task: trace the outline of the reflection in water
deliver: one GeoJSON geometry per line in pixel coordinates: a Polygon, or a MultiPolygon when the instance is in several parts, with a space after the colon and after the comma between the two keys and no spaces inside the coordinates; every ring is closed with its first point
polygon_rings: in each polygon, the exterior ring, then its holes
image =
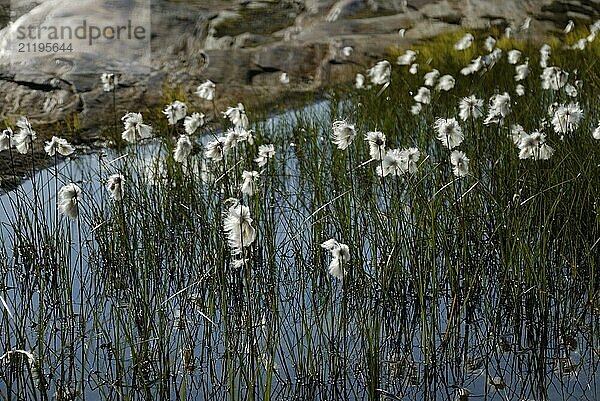
{"type": "Polygon", "coordinates": [[[233,264],[220,225],[227,195],[215,183],[232,179],[216,166],[199,161],[185,167],[166,162],[163,155],[172,151],[162,142],[129,148],[125,157],[116,153],[82,156],[41,172],[13,192],[2,195],[3,253],[0,266],[1,328],[0,394],[2,399],[152,399],[376,399],[399,400],[598,400],[599,325],[597,296],[572,266],[561,263],[543,270],[522,269],[523,259],[499,256],[499,251],[478,232],[453,232],[453,222],[417,213],[418,205],[395,204],[383,205],[409,217],[400,225],[373,216],[382,212],[351,205],[332,185],[319,182],[326,158],[318,159],[309,149],[321,149],[322,139],[304,133],[328,120],[328,104],[320,103],[298,112],[271,119],[257,127],[257,141],[269,135],[277,147],[277,161],[263,172],[262,194],[248,203],[259,235],[242,266],[233,264]],[[329,260],[318,244],[336,232],[347,237],[353,248],[348,274],[342,282],[325,273],[329,260]],[[62,184],[73,181],[83,188],[81,220],[71,222],[56,214],[54,193],[62,184]],[[110,202],[101,182],[115,172],[125,172],[125,202],[110,202]],[[444,247],[444,239],[472,244],[464,255],[454,255],[444,247]],[[355,217],[354,231],[346,233],[331,215],[355,217]],[[439,254],[423,244],[431,233],[439,244],[439,254]],[[36,201],[44,213],[22,209],[36,201]]]}

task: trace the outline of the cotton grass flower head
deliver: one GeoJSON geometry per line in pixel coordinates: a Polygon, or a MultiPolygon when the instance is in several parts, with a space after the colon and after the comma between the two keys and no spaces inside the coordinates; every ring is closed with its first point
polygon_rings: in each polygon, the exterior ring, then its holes
{"type": "Polygon", "coordinates": [[[37,138],[37,134],[33,129],[29,121],[26,117],[20,117],[16,124],[19,129],[17,133],[14,138],[14,143],[15,141],[17,151],[22,154],[28,153],[34,140],[37,138]]]}
{"type": "Polygon", "coordinates": [[[399,65],[408,65],[406,66],[413,64],[416,59],[416,55],[417,55],[415,51],[409,49],[405,51],[405,53],[398,57],[396,63],[399,65]]]}
{"type": "Polygon", "coordinates": [[[123,188],[125,180],[123,175],[116,173],[108,177],[106,184],[106,189],[110,192],[110,197],[116,201],[121,201],[123,198],[123,188]]]}
{"type": "Polygon", "coordinates": [[[476,97],[477,96],[472,95],[467,97],[462,98],[459,102],[459,117],[464,121],[468,120],[469,118],[476,119],[480,118],[483,114],[483,100],[476,97]]]}
{"type": "Polygon", "coordinates": [[[258,150],[258,157],[253,160],[258,164],[258,166],[262,168],[263,167],[267,164],[268,160],[274,157],[275,153],[274,145],[272,144],[268,144],[264,145],[259,145],[258,150]]]}
{"type": "Polygon", "coordinates": [[[502,50],[498,48],[496,48],[490,53],[482,57],[482,63],[486,66],[488,70],[492,68],[497,62],[501,60],[502,56],[502,50]]]}
{"type": "Polygon", "coordinates": [[[413,75],[417,74],[418,72],[418,70],[419,64],[413,63],[415,64],[412,64],[409,70],[409,73],[413,75]]]}
{"type": "Polygon", "coordinates": [[[510,137],[514,144],[518,146],[522,139],[528,135],[520,124],[514,124],[511,126],[510,133],[510,137]]]}
{"type": "Polygon", "coordinates": [[[465,76],[467,76],[475,73],[480,71],[483,67],[484,65],[482,57],[480,56],[475,59],[471,60],[470,64],[460,70],[460,73],[465,76]]]}
{"type": "Polygon", "coordinates": [[[474,40],[474,36],[470,33],[466,33],[461,39],[454,44],[454,49],[460,51],[464,50],[470,47],[472,44],[474,40]]]}
{"type": "Polygon", "coordinates": [[[255,171],[249,171],[243,170],[242,176],[243,182],[241,186],[241,192],[249,196],[253,196],[257,189],[260,176],[259,172],[255,171]]]}
{"type": "Polygon", "coordinates": [[[205,155],[209,160],[216,162],[223,160],[226,154],[228,149],[226,146],[226,142],[227,138],[223,136],[220,137],[206,144],[205,155]]]}
{"type": "Polygon", "coordinates": [[[502,94],[497,94],[491,97],[489,103],[489,107],[488,114],[484,122],[485,126],[492,123],[497,123],[502,125],[506,116],[511,112],[510,95],[505,92],[502,94]]]}
{"type": "Polygon", "coordinates": [[[379,131],[374,131],[365,133],[365,139],[369,145],[369,153],[372,160],[382,160],[385,154],[386,137],[384,133],[379,131]]]}
{"type": "Polygon", "coordinates": [[[357,73],[355,79],[355,85],[354,85],[356,89],[364,89],[365,87],[365,78],[363,74],[357,73]]]}
{"type": "Polygon", "coordinates": [[[10,149],[13,145],[13,132],[11,128],[5,128],[0,135],[0,151],[6,150],[10,149]]]}
{"type": "Polygon", "coordinates": [[[414,100],[419,103],[425,104],[429,104],[431,101],[431,91],[426,87],[420,87],[416,95],[414,96],[414,100]]]}
{"type": "Polygon", "coordinates": [[[384,85],[390,83],[391,73],[391,64],[386,60],[382,60],[377,63],[371,68],[367,70],[367,75],[372,83],[376,85],[384,85]]]}
{"type": "Polygon", "coordinates": [[[565,86],[568,80],[569,73],[557,67],[546,67],[543,71],[541,77],[541,85],[542,89],[549,90],[558,90],[565,86]]]}
{"type": "Polygon", "coordinates": [[[331,253],[332,259],[329,265],[328,272],[337,279],[342,280],[346,273],[345,264],[350,261],[350,255],[349,248],[346,244],[340,243],[334,239],[329,239],[321,244],[321,247],[325,249],[331,253]]]}
{"type": "Polygon", "coordinates": [[[351,144],[354,139],[356,135],[355,126],[346,122],[345,120],[339,120],[333,122],[332,142],[336,145],[339,150],[344,150],[351,144]]]}
{"type": "Polygon", "coordinates": [[[67,156],[71,155],[74,151],[74,147],[70,145],[66,139],[53,136],[50,141],[46,142],[44,149],[48,156],[53,157],[57,153],[63,156],[67,156]]]}
{"type": "Polygon", "coordinates": [[[413,174],[417,172],[418,164],[419,158],[420,160],[421,153],[418,148],[412,147],[402,151],[406,159],[406,170],[409,174],[413,174]]]}
{"type": "Polygon", "coordinates": [[[600,140],[600,121],[597,126],[592,133],[593,138],[597,140],[600,140]]]}
{"type": "Polygon", "coordinates": [[[469,159],[463,151],[457,150],[451,151],[450,160],[452,166],[453,174],[457,177],[461,178],[468,175],[468,167],[469,159]]]}
{"type": "Polygon", "coordinates": [[[515,69],[516,75],[515,73],[514,80],[518,82],[523,80],[526,79],[530,72],[528,61],[524,63],[516,66],[515,69]]]}
{"type": "Polygon", "coordinates": [[[441,77],[440,76],[438,83],[436,87],[437,92],[438,91],[442,90],[447,91],[451,90],[455,85],[455,78],[450,75],[445,75],[441,77]]]}
{"type": "Polygon", "coordinates": [[[556,110],[553,115],[552,122],[554,130],[557,134],[564,135],[573,132],[580,124],[583,118],[583,111],[580,107],[579,103],[570,103],[567,105],[561,104],[556,110]]]}
{"type": "Polygon", "coordinates": [[[131,143],[135,143],[140,140],[150,138],[152,134],[152,127],[143,123],[142,117],[141,113],[126,113],[122,118],[124,125],[124,130],[121,135],[124,140],[131,143]]]}
{"type": "Polygon", "coordinates": [[[513,65],[517,64],[522,54],[521,51],[514,49],[512,50],[510,50],[507,54],[508,63],[513,65]]]}
{"type": "Polygon", "coordinates": [[[419,115],[421,113],[422,109],[422,105],[421,103],[417,103],[412,106],[411,107],[411,111],[410,109],[411,114],[415,115],[419,115]]]}
{"type": "Polygon", "coordinates": [[[396,176],[400,176],[406,173],[407,169],[407,165],[406,154],[402,153],[401,149],[392,149],[387,151],[381,162],[381,164],[377,166],[376,171],[377,175],[382,177],[386,177],[389,175],[396,176]]]}
{"type": "Polygon", "coordinates": [[[222,113],[224,117],[228,118],[235,127],[239,126],[245,129],[247,129],[249,125],[249,121],[245,111],[245,109],[242,103],[238,103],[237,107],[229,107],[226,111],[222,113]]]}
{"type": "Polygon", "coordinates": [[[519,149],[519,158],[522,159],[545,160],[549,159],[554,153],[554,149],[546,144],[546,135],[536,131],[528,135],[524,135],[521,139],[518,145],[519,149]]]}
{"type": "Polygon", "coordinates": [[[106,92],[114,91],[114,90],[118,84],[118,76],[112,73],[103,73],[101,76],[101,81],[103,85],[103,90],[106,92]]]}
{"type": "Polygon", "coordinates": [[[563,31],[566,34],[570,33],[573,30],[574,26],[574,22],[573,20],[569,20],[563,31]]]}
{"type": "Polygon", "coordinates": [[[544,44],[540,49],[540,65],[542,68],[546,68],[548,66],[548,62],[552,51],[551,47],[547,44],[544,44]]]}
{"type": "Polygon", "coordinates": [[[496,40],[493,37],[489,36],[485,39],[484,43],[484,47],[488,52],[492,52],[493,51],[496,44],[496,40]]]}
{"type": "Polygon", "coordinates": [[[437,132],[437,139],[441,141],[444,146],[449,149],[452,149],[460,145],[464,139],[462,129],[455,118],[444,119],[446,118],[437,118],[434,124],[434,127],[437,132]]]}
{"type": "Polygon", "coordinates": [[[279,78],[280,83],[286,85],[290,83],[290,79],[288,74],[286,72],[282,72],[279,78]]]}
{"type": "Polygon", "coordinates": [[[184,119],[187,113],[187,108],[186,104],[180,101],[176,100],[166,106],[163,112],[167,117],[169,125],[175,125],[179,120],[184,119]]]}
{"type": "Polygon", "coordinates": [[[205,121],[205,116],[203,113],[193,112],[190,116],[186,116],[184,120],[184,127],[185,131],[189,136],[195,133],[197,129],[204,125],[205,121]]]}
{"type": "Polygon", "coordinates": [[[59,190],[58,197],[58,205],[60,212],[70,218],[75,219],[79,216],[79,200],[81,193],[81,188],[73,183],[71,183],[64,186],[59,190]]]}
{"type": "Polygon", "coordinates": [[[215,92],[215,85],[212,81],[208,80],[198,86],[195,93],[196,95],[205,100],[211,101],[214,100],[215,92]]]}
{"type": "Polygon", "coordinates": [[[188,135],[182,134],[178,139],[176,146],[173,152],[174,154],[174,160],[179,163],[182,163],[186,161],[192,150],[192,143],[188,135]]]}
{"type": "Polygon", "coordinates": [[[525,88],[522,84],[518,84],[515,88],[515,92],[517,95],[518,96],[524,96],[525,94],[525,88]]]}
{"type": "Polygon", "coordinates": [[[227,237],[229,247],[231,248],[232,254],[236,255],[242,253],[243,248],[250,246],[254,241],[256,237],[256,231],[252,226],[253,220],[250,215],[250,210],[248,207],[241,204],[236,200],[233,205],[229,208],[228,212],[223,222],[225,233],[227,237]]]}
{"type": "Polygon", "coordinates": [[[576,87],[568,83],[564,86],[565,93],[570,97],[572,97],[574,98],[578,96],[578,91],[576,87]]]}
{"type": "Polygon", "coordinates": [[[354,49],[350,46],[346,46],[342,48],[342,55],[347,58],[351,56],[353,52],[354,49]]]}
{"type": "Polygon", "coordinates": [[[430,86],[430,87],[434,86],[437,80],[440,75],[440,73],[437,69],[433,69],[433,70],[429,72],[424,75],[424,82],[425,86],[430,86]]]}

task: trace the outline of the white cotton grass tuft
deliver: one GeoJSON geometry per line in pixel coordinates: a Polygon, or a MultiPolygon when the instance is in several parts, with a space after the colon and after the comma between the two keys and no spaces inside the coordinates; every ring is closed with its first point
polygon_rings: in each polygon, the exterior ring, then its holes
{"type": "Polygon", "coordinates": [[[530,67],[529,69],[528,60],[524,63],[516,66],[515,69],[516,74],[515,72],[514,80],[518,82],[526,79],[530,72],[530,67]]]}
{"type": "Polygon", "coordinates": [[[568,83],[564,86],[565,93],[570,97],[572,97],[574,98],[578,96],[578,91],[576,87],[568,83]]]}
{"type": "Polygon", "coordinates": [[[213,162],[217,162],[223,160],[226,154],[228,149],[226,146],[226,142],[227,138],[222,136],[214,140],[207,143],[205,149],[205,156],[213,162]]]}
{"type": "Polygon", "coordinates": [[[357,73],[355,79],[355,83],[354,85],[356,89],[364,89],[365,87],[365,78],[363,74],[357,73]]]}
{"type": "Polygon", "coordinates": [[[412,174],[416,173],[420,156],[420,151],[416,148],[412,147],[404,150],[396,149],[388,150],[381,163],[376,170],[377,176],[386,177],[389,175],[396,176],[400,176],[407,173],[412,174]]]}
{"type": "Polygon", "coordinates": [[[342,55],[347,58],[351,56],[353,52],[354,49],[350,46],[346,46],[342,48],[342,55]]]}
{"type": "Polygon", "coordinates": [[[385,154],[386,137],[384,133],[379,131],[374,131],[365,133],[365,139],[369,145],[369,154],[372,160],[382,160],[385,154]]]}
{"type": "Polygon", "coordinates": [[[386,60],[382,60],[377,63],[371,68],[367,70],[367,75],[372,83],[376,85],[384,85],[389,83],[391,78],[391,64],[386,60]]]}
{"type": "Polygon", "coordinates": [[[445,75],[441,77],[440,77],[437,85],[436,86],[436,90],[438,91],[442,90],[444,91],[448,91],[452,89],[455,85],[455,78],[450,75],[445,75]]]}
{"type": "Polygon", "coordinates": [[[116,201],[120,201],[123,199],[124,189],[123,190],[125,180],[123,174],[116,173],[108,177],[106,184],[106,189],[110,192],[110,197],[116,201]]]}
{"type": "Polygon", "coordinates": [[[573,20],[569,20],[563,31],[566,34],[570,33],[573,30],[574,26],[575,25],[573,20]]]}
{"type": "Polygon", "coordinates": [[[409,71],[410,74],[415,75],[418,73],[419,64],[418,64],[415,63],[410,66],[409,71]]]}
{"type": "Polygon", "coordinates": [[[482,57],[482,63],[486,66],[488,70],[492,68],[497,62],[501,60],[502,56],[502,50],[498,48],[494,48],[492,52],[482,57]]]}
{"type": "Polygon", "coordinates": [[[469,159],[463,151],[457,150],[453,150],[450,155],[450,161],[452,166],[453,174],[457,177],[461,178],[468,175],[468,167],[469,159]]]}
{"type": "Polygon", "coordinates": [[[522,139],[526,137],[529,134],[527,134],[522,126],[518,124],[514,124],[511,126],[510,133],[510,137],[514,144],[518,146],[522,139]]]}
{"type": "Polygon", "coordinates": [[[118,76],[113,73],[103,73],[101,76],[101,81],[103,85],[103,91],[107,92],[114,91],[115,89],[118,85],[118,76]]]}
{"type": "Polygon", "coordinates": [[[541,85],[542,89],[549,90],[559,90],[567,84],[569,73],[563,70],[558,67],[545,67],[541,75],[541,85]]]}
{"type": "Polygon", "coordinates": [[[263,167],[267,164],[268,160],[274,157],[275,153],[274,145],[272,144],[266,144],[262,145],[259,145],[258,150],[258,157],[253,160],[258,164],[258,166],[262,168],[263,167]]]}
{"type": "Polygon", "coordinates": [[[333,131],[331,136],[332,142],[336,145],[339,150],[344,150],[351,144],[355,137],[356,133],[355,126],[352,124],[350,124],[344,120],[333,121],[333,131]]]}
{"type": "Polygon", "coordinates": [[[422,105],[421,103],[417,103],[412,106],[411,107],[411,111],[410,109],[411,114],[415,115],[419,115],[421,113],[422,109],[422,105]]]}
{"type": "Polygon", "coordinates": [[[512,50],[510,50],[507,54],[508,63],[514,65],[516,65],[519,61],[522,54],[521,51],[514,49],[512,50]]]}
{"type": "Polygon", "coordinates": [[[191,153],[192,149],[192,143],[188,135],[182,134],[178,139],[176,146],[173,152],[175,162],[181,163],[185,162],[191,153]]]}
{"type": "Polygon", "coordinates": [[[33,129],[29,121],[26,117],[20,117],[16,124],[19,129],[17,133],[14,137],[14,140],[16,148],[19,153],[24,154],[28,153],[32,145],[33,141],[37,138],[37,134],[33,129]]]}
{"type": "Polygon", "coordinates": [[[9,150],[13,145],[13,132],[11,128],[10,127],[5,129],[0,133],[0,151],[7,150],[9,150]]]}
{"type": "Polygon", "coordinates": [[[58,195],[58,207],[61,213],[70,218],[75,219],[79,216],[79,199],[81,195],[81,188],[73,183],[69,183],[71,184],[67,184],[60,189],[58,195]]]}
{"type": "Polygon", "coordinates": [[[489,36],[485,39],[484,43],[484,47],[489,53],[493,51],[495,47],[496,43],[496,39],[490,36],[489,36]]]}
{"type": "Polygon", "coordinates": [[[551,47],[547,44],[543,44],[541,48],[540,49],[540,65],[542,68],[546,68],[548,66],[548,62],[552,51],[551,47]]]}
{"type": "Polygon", "coordinates": [[[416,59],[416,55],[417,55],[415,51],[409,49],[405,51],[405,53],[398,57],[396,63],[399,65],[405,65],[407,66],[413,64],[416,59]]]}
{"type": "Polygon", "coordinates": [[[212,81],[208,80],[198,86],[195,93],[196,95],[205,100],[211,101],[214,100],[215,94],[215,85],[212,81]]]}
{"type": "Polygon", "coordinates": [[[549,159],[553,155],[554,151],[546,142],[546,136],[542,133],[536,131],[528,135],[523,135],[518,145],[519,149],[519,158],[522,159],[545,160],[549,159]]]}
{"type": "Polygon", "coordinates": [[[256,237],[256,231],[252,226],[253,220],[251,217],[249,208],[241,204],[236,200],[234,204],[229,209],[223,221],[224,230],[227,237],[229,247],[231,248],[232,254],[236,255],[242,253],[243,248],[250,246],[254,241],[256,237]]]}
{"type": "Polygon", "coordinates": [[[578,103],[570,103],[567,105],[561,104],[554,112],[551,121],[555,132],[561,135],[561,137],[566,134],[573,132],[580,124],[583,118],[583,111],[578,103]]]}
{"type": "Polygon", "coordinates": [[[465,76],[467,76],[475,73],[480,71],[483,68],[484,64],[482,57],[480,56],[475,59],[471,60],[470,64],[460,70],[460,73],[465,76]]]}
{"type": "Polygon", "coordinates": [[[46,142],[44,149],[48,156],[52,157],[56,155],[57,153],[63,156],[68,156],[72,154],[75,150],[73,146],[69,144],[66,139],[53,136],[50,141],[46,142]]]}
{"type": "Polygon", "coordinates": [[[345,244],[339,242],[332,238],[322,243],[321,247],[325,249],[331,253],[332,259],[329,265],[328,272],[337,279],[342,280],[347,272],[346,263],[350,261],[350,256],[349,247],[345,244]]]}
{"type": "Polygon", "coordinates": [[[190,116],[186,116],[184,120],[184,126],[185,132],[189,135],[194,134],[198,128],[202,127],[205,123],[205,116],[203,113],[194,112],[190,116]]]}
{"type": "Polygon", "coordinates": [[[431,91],[426,87],[420,87],[416,95],[413,97],[416,102],[424,104],[429,104],[431,101],[431,91]]]}
{"type": "Polygon", "coordinates": [[[471,119],[475,120],[483,116],[483,105],[484,103],[482,99],[478,99],[476,96],[472,95],[467,97],[462,98],[459,102],[459,117],[464,121],[471,119]]]}
{"type": "Polygon", "coordinates": [[[505,118],[511,111],[510,95],[505,92],[502,94],[497,94],[491,97],[489,103],[489,107],[488,114],[484,122],[485,126],[486,125],[493,123],[503,124],[505,118]]]}
{"type": "Polygon", "coordinates": [[[455,118],[444,119],[446,118],[437,118],[434,124],[434,127],[437,132],[437,139],[441,141],[444,146],[449,149],[452,149],[460,145],[464,139],[464,134],[463,136],[462,129],[455,118]]]}
{"type": "Polygon", "coordinates": [[[253,196],[256,192],[258,185],[260,176],[259,172],[255,171],[248,171],[244,170],[242,173],[243,182],[241,186],[241,192],[249,196],[253,196]]]}
{"type": "Polygon", "coordinates": [[[597,126],[592,133],[592,137],[597,140],[600,140],[600,121],[597,126]]]}
{"type": "Polygon", "coordinates": [[[121,135],[124,140],[131,143],[135,143],[140,140],[150,138],[152,134],[152,128],[148,125],[143,123],[142,117],[141,113],[126,113],[122,118],[124,125],[124,130],[121,135]]]}
{"type": "Polygon", "coordinates": [[[186,104],[180,101],[176,100],[171,103],[167,105],[163,112],[167,117],[169,125],[174,125],[182,119],[184,119],[187,114],[187,108],[186,104]]]}
{"type": "Polygon", "coordinates": [[[433,70],[429,72],[424,75],[424,85],[426,86],[433,87],[435,84],[437,80],[440,75],[440,73],[437,69],[433,69],[433,70]]]}
{"type": "Polygon", "coordinates": [[[525,92],[525,88],[522,84],[518,84],[515,89],[515,92],[517,96],[524,96],[526,91],[525,92]]]}
{"type": "Polygon", "coordinates": [[[466,33],[461,39],[454,44],[454,49],[460,51],[465,50],[471,46],[474,40],[474,36],[470,33],[466,33]]]}
{"type": "Polygon", "coordinates": [[[238,103],[237,107],[230,107],[224,112],[222,112],[223,116],[229,119],[232,124],[236,127],[238,126],[247,129],[249,125],[249,121],[245,111],[244,105],[242,103],[238,103]]]}
{"type": "Polygon", "coordinates": [[[286,85],[290,83],[290,79],[288,74],[286,72],[282,72],[280,75],[279,79],[280,83],[286,85]]]}

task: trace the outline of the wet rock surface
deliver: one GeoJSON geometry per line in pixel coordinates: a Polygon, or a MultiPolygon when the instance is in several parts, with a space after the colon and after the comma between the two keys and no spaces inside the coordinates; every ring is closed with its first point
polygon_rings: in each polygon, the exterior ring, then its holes
{"type": "MultiPolygon", "coordinates": [[[[573,1],[517,0],[300,0],[176,1],[158,0],[152,2],[151,66],[121,61],[117,53],[101,59],[77,55],[50,55],[27,60],[15,66],[3,58],[0,67],[0,90],[6,100],[0,104],[0,116],[10,120],[25,114],[38,123],[51,123],[76,115],[86,135],[95,136],[99,126],[111,120],[112,94],[102,91],[99,74],[104,71],[117,72],[120,77],[117,93],[117,109],[121,111],[142,111],[164,103],[164,88],[180,88],[191,99],[198,99],[193,108],[213,108],[192,94],[197,85],[208,78],[217,84],[217,106],[222,107],[248,98],[273,100],[288,92],[314,91],[333,83],[347,81],[356,73],[384,57],[391,46],[409,47],[414,41],[446,31],[460,28],[485,28],[493,24],[518,27],[527,16],[533,18],[532,31],[539,32],[561,28],[568,18],[590,22],[596,19],[600,11],[600,3],[590,0],[573,1]],[[279,79],[284,71],[290,78],[289,84],[282,84],[279,79]],[[342,49],[349,46],[354,49],[349,56],[343,54],[342,49]],[[402,39],[398,34],[399,28],[409,28],[402,39]]],[[[67,6],[68,2],[46,0],[55,2],[56,7],[67,6]]]]}

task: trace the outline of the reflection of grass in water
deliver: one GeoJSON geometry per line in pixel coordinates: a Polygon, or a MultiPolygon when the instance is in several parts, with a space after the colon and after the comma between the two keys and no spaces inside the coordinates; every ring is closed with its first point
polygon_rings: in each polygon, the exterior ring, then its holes
{"type": "MultiPolygon", "coordinates": [[[[524,98],[516,98],[505,126],[483,126],[480,121],[462,123],[467,140],[459,147],[470,157],[470,176],[455,181],[448,163],[448,151],[435,139],[431,127],[436,116],[454,116],[458,98],[472,93],[486,99],[496,91],[514,91],[513,68],[503,60],[482,77],[460,78],[451,93],[435,92],[433,101],[417,118],[408,112],[413,100],[405,94],[421,86],[422,79],[395,65],[391,86],[379,94],[380,87],[333,96],[319,108],[289,113],[274,126],[260,119],[255,124],[255,144],[244,142],[232,149],[224,162],[207,162],[197,148],[186,167],[173,161],[172,152],[178,132],[160,119],[152,123],[160,136],[154,146],[131,145],[123,158],[107,157],[102,171],[87,166],[78,174],[73,161],[61,165],[60,181],[78,180],[84,189],[82,201],[83,250],[71,245],[80,241],[76,224],[46,216],[37,227],[30,217],[31,196],[19,189],[2,205],[15,211],[3,240],[0,295],[6,300],[13,317],[0,305],[1,333],[7,342],[0,344],[0,355],[11,349],[34,350],[32,367],[20,356],[0,368],[0,395],[10,389],[14,399],[49,398],[56,392],[62,400],[85,389],[89,398],[185,399],[188,393],[203,399],[237,398],[360,399],[397,396],[407,400],[464,398],[465,391],[510,399],[561,399],[560,391],[593,400],[598,366],[592,350],[597,347],[598,257],[593,246],[600,234],[596,213],[598,196],[597,143],[590,136],[599,116],[591,103],[598,84],[593,66],[596,45],[583,53],[556,52],[552,59],[571,70],[577,67],[585,84],[579,99],[587,115],[574,137],[560,141],[550,129],[546,131],[556,152],[548,161],[519,160],[505,127],[521,122],[529,132],[537,127],[550,102],[569,100],[562,94],[539,91],[537,49],[527,43],[499,43],[503,46],[520,46],[530,58],[533,74],[524,83],[532,92],[524,98]],[[416,146],[423,152],[416,174],[382,178],[375,174],[376,162],[365,163],[370,152],[361,135],[376,128],[387,134],[387,148],[416,146]],[[249,208],[258,237],[243,253],[247,261],[235,266],[222,227],[230,196],[239,197],[249,208]],[[259,193],[251,198],[239,192],[242,170],[254,170],[258,144],[274,143],[277,154],[261,172],[259,193]],[[332,237],[350,246],[347,278],[340,282],[326,274],[331,256],[319,244],[332,237]],[[343,117],[356,124],[359,134],[346,151],[335,149],[329,137],[333,120],[343,117]],[[125,199],[121,202],[108,201],[100,183],[117,170],[126,176],[125,199]],[[576,382],[573,370],[590,381],[590,390],[576,382]],[[79,314],[80,281],[83,285],[84,315],[79,314]],[[81,277],[79,257],[89,266],[81,277]]],[[[453,75],[481,49],[456,57],[447,47],[456,39],[444,37],[420,47],[420,58],[433,58],[431,66],[453,75]]],[[[39,194],[52,211],[53,176],[51,172],[39,194]]],[[[220,132],[202,132],[205,142],[220,132]]]]}

